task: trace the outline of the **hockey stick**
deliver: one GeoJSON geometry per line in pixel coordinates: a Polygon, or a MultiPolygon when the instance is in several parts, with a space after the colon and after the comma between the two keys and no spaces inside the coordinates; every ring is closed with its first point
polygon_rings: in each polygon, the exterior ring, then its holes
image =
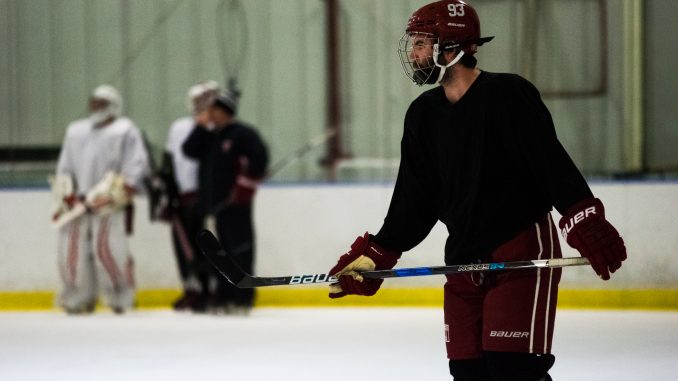
{"type": "Polygon", "coordinates": [[[313,138],[297,149],[270,166],[269,170],[265,178],[270,178],[291,164],[300,159],[313,149],[322,144],[337,134],[337,128],[332,128],[327,130],[323,133],[313,138]]]}
{"type": "MultiPolygon", "coordinates": [[[[311,284],[318,283],[337,282],[337,278],[326,274],[317,274],[270,277],[258,277],[250,275],[241,269],[230,255],[226,253],[212,233],[204,229],[198,236],[198,245],[208,260],[230,283],[240,288],[251,288],[269,286],[311,284]]],[[[461,265],[423,267],[361,272],[362,277],[377,279],[397,277],[406,277],[451,274],[457,274],[473,272],[497,271],[526,269],[555,268],[570,266],[586,265],[590,263],[586,258],[578,257],[539,260],[473,264],[461,265]]]]}
{"type": "MultiPolygon", "coordinates": [[[[334,129],[329,129],[322,134],[315,137],[293,152],[287,155],[278,161],[271,165],[263,180],[269,179],[292,163],[300,159],[309,152],[337,134],[337,130],[333,128],[334,129]]],[[[218,203],[210,212],[210,214],[215,215],[231,205],[232,199],[229,197],[218,203]]]]}
{"type": "Polygon", "coordinates": [[[81,202],[79,202],[73,206],[73,208],[63,213],[59,214],[57,218],[53,220],[51,225],[53,229],[58,230],[67,224],[89,212],[90,210],[88,206],[81,202]]]}

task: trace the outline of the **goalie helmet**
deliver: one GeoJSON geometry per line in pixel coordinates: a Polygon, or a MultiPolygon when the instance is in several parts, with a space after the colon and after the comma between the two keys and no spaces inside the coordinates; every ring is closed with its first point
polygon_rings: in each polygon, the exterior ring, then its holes
{"type": "Polygon", "coordinates": [[[97,101],[105,101],[107,106],[93,110],[90,112],[90,118],[94,124],[98,124],[112,117],[117,118],[122,115],[122,99],[118,91],[113,86],[104,84],[95,88],[91,95],[90,99],[97,101]]]}
{"type": "Polygon", "coordinates": [[[493,39],[494,37],[480,37],[480,24],[478,16],[473,7],[460,0],[442,0],[421,7],[412,14],[408,21],[405,33],[399,43],[399,53],[403,67],[407,76],[419,85],[437,83],[442,79],[445,69],[457,63],[463,55],[472,55],[476,53],[477,47],[493,39]],[[423,41],[431,46],[431,55],[426,58],[425,62],[417,61],[413,55],[413,50],[417,42],[423,41]],[[442,52],[455,50],[459,52],[453,61],[447,63],[441,62],[440,57],[442,52]]]}

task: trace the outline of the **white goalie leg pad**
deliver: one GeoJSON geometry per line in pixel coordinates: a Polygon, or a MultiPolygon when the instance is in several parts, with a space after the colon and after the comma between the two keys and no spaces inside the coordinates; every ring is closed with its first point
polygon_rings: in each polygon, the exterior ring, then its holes
{"type": "Polygon", "coordinates": [[[99,284],[106,304],[115,309],[128,310],[132,308],[134,300],[135,284],[133,262],[128,246],[128,241],[125,231],[123,210],[102,215],[91,215],[92,223],[92,243],[96,265],[99,284]]]}
{"type": "Polygon", "coordinates": [[[63,287],[57,301],[58,305],[68,310],[85,310],[93,308],[97,298],[97,283],[89,237],[89,219],[85,217],[75,221],[59,232],[58,243],[58,268],[63,287]]]}

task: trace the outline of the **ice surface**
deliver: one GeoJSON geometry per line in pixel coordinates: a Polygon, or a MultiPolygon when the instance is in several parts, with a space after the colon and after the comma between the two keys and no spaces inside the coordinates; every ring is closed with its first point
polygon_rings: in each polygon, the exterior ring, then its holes
{"type": "MultiPolygon", "coordinates": [[[[91,316],[67,316],[58,312],[20,313],[0,313],[0,380],[192,380],[446,380],[450,380],[444,350],[441,308],[318,308],[314,309],[255,309],[249,317],[180,314],[169,311],[142,311],[119,316],[104,312],[91,316]]],[[[558,312],[554,351],[558,359],[551,373],[556,381],[569,380],[615,381],[628,380],[678,380],[676,356],[678,349],[678,312],[565,311],[558,312]]]]}

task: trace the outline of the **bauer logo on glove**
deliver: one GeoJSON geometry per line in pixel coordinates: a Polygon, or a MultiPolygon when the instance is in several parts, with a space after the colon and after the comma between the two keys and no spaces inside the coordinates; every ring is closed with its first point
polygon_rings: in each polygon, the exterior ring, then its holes
{"type": "Polygon", "coordinates": [[[601,201],[596,198],[591,198],[580,201],[571,207],[561,220],[559,224],[562,233],[568,244],[579,251],[581,255],[589,260],[595,272],[604,280],[610,279],[610,275],[620,268],[627,255],[624,242],[619,233],[605,218],[605,210],[601,201]]]}
{"type": "Polygon", "coordinates": [[[569,232],[573,229],[574,225],[581,222],[592,214],[596,214],[596,206],[592,206],[578,212],[572,217],[570,217],[568,221],[564,221],[564,226],[561,231],[563,238],[566,239],[569,232]]]}

